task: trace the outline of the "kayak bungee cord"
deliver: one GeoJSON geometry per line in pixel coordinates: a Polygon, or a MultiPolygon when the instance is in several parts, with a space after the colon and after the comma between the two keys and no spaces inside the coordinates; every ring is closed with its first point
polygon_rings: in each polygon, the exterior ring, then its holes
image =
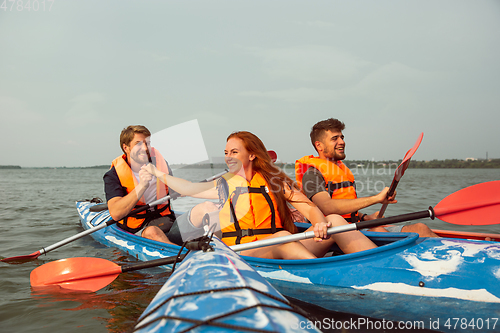
{"type": "Polygon", "coordinates": [[[196,239],[185,241],[182,245],[176,257],[176,261],[174,261],[171,272],[171,273],[175,272],[176,263],[182,261],[185,256],[193,250],[196,251],[201,250],[204,252],[214,251],[213,247],[209,244],[212,240],[213,234],[214,234],[212,230],[215,230],[216,225],[213,225],[213,227],[206,231],[205,235],[196,239]],[[181,257],[182,251],[185,247],[188,251],[181,257]]]}
{"type": "Polygon", "coordinates": [[[187,332],[200,326],[207,325],[221,327],[236,330],[255,332],[269,332],[269,331],[215,322],[217,320],[229,317],[236,314],[258,307],[263,307],[291,312],[301,315],[307,318],[308,316],[304,311],[286,300],[284,300],[268,293],[258,290],[248,286],[243,286],[239,287],[233,287],[216,289],[212,289],[176,295],[174,295],[162,302],[141,318],[137,323],[133,332],[143,329],[151,324],[163,319],[183,321],[195,324],[195,325],[180,332],[187,332]],[[171,301],[179,298],[219,292],[235,291],[236,290],[249,290],[263,295],[290,307],[285,307],[273,305],[261,304],[257,304],[232,311],[204,320],[199,320],[182,317],[177,317],[165,315],[159,317],[149,322],[139,326],[140,323],[160,309],[164,305],[171,301]]]}
{"type": "MultiPolygon", "coordinates": [[[[207,325],[214,326],[236,330],[254,332],[267,332],[269,331],[215,322],[217,320],[229,317],[236,314],[258,307],[264,307],[279,310],[291,312],[301,315],[307,318],[308,314],[304,311],[287,300],[279,298],[273,295],[249,286],[241,286],[237,287],[233,287],[205,290],[176,295],[170,297],[156,306],[142,317],[137,323],[134,332],[142,329],[162,319],[183,321],[195,324],[181,332],[188,332],[200,326],[207,325]],[[173,300],[184,297],[195,296],[220,292],[228,292],[238,290],[249,290],[260,294],[286,305],[287,307],[263,304],[257,304],[232,311],[204,320],[198,320],[187,318],[164,315],[142,325],[139,324],[159,310],[164,305],[173,300]]],[[[184,242],[177,256],[179,256],[184,247],[189,250],[180,261],[191,251],[213,252],[214,250],[210,243],[217,225],[213,224],[207,231],[205,235],[197,239],[184,242]]],[[[178,261],[176,260],[173,265],[172,274],[175,270],[175,266],[178,261]]]]}

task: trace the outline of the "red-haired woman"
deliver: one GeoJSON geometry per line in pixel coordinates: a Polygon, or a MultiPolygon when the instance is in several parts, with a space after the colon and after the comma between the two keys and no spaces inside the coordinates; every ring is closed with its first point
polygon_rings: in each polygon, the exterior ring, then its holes
{"type": "MultiPolygon", "coordinates": [[[[358,231],[340,233],[329,237],[326,232],[328,227],[348,224],[340,215],[330,215],[325,217],[317,207],[300,191],[289,177],[272,163],[266,148],[260,139],[250,132],[240,131],[229,135],[224,153],[229,172],[218,180],[210,183],[194,183],[162,173],[150,165],[143,167],[180,194],[202,198],[219,200],[219,205],[209,202],[198,205],[176,220],[183,235],[200,228],[204,216],[209,212],[217,211],[222,235],[222,241],[229,245],[245,243],[267,238],[284,236],[297,232],[288,203],[290,204],[311,222],[316,238],[242,251],[241,255],[278,259],[306,259],[324,256],[334,242],[347,254],[376,247],[368,238],[358,231]]],[[[172,238],[172,230],[167,237],[172,238]]]]}

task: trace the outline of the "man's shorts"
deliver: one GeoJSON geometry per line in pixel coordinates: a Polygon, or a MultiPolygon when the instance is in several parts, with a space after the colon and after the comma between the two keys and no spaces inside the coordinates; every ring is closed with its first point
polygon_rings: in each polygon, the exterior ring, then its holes
{"type": "Polygon", "coordinates": [[[388,226],[384,228],[389,232],[402,232],[402,227],[403,229],[404,225],[397,225],[393,226],[388,226]]]}
{"type": "Polygon", "coordinates": [[[135,233],[135,234],[142,237],[142,233],[146,227],[152,226],[156,226],[160,228],[166,235],[172,227],[175,221],[170,217],[172,216],[164,216],[150,221],[143,226],[144,227],[135,233]]]}
{"type": "Polygon", "coordinates": [[[204,227],[195,227],[192,223],[190,219],[191,212],[192,208],[189,211],[177,217],[176,221],[174,223],[167,234],[168,239],[172,242],[178,245],[182,245],[184,241],[191,240],[203,236],[204,232],[204,227]]]}

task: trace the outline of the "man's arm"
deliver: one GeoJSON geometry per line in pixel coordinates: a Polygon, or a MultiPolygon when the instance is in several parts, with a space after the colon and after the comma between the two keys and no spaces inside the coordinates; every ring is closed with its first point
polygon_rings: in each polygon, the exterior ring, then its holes
{"type": "Polygon", "coordinates": [[[140,182],[133,191],[123,196],[119,195],[118,187],[121,189],[121,185],[114,169],[112,169],[106,173],[104,177],[106,197],[109,211],[112,218],[116,221],[118,221],[125,217],[135,206],[144,193],[148,186],[152,176],[148,173],[144,171],[139,173],[140,182]]]}
{"type": "MultiPolygon", "coordinates": [[[[169,195],[175,198],[179,197],[183,196],[172,188],[169,188],[169,195]]],[[[168,162],[168,161],[165,160],[165,162],[167,166],[168,170],[168,174],[172,176],[173,176],[173,172],[168,162]]]]}
{"type": "Polygon", "coordinates": [[[374,196],[352,199],[332,199],[326,191],[320,192],[314,195],[311,199],[320,209],[325,215],[333,214],[337,214],[341,215],[348,214],[381,202],[379,196],[383,195],[383,199],[386,196],[388,188],[386,188],[385,190],[374,196]]]}
{"type": "Polygon", "coordinates": [[[378,203],[395,203],[395,200],[386,200],[388,189],[387,187],[379,193],[373,196],[353,199],[332,199],[326,190],[326,186],[324,178],[318,170],[314,168],[309,168],[304,175],[302,182],[304,191],[307,197],[316,204],[325,215],[334,214],[342,215],[351,213],[378,203]]]}

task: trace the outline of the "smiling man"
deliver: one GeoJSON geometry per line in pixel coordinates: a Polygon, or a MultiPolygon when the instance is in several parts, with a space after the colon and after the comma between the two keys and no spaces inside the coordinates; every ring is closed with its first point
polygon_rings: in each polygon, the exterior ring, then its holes
{"type": "MultiPolygon", "coordinates": [[[[318,153],[317,158],[312,155],[303,157],[296,161],[295,167],[297,183],[301,186],[307,197],[316,204],[325,215],[334,214],[342,215],[349,222],[355,222],[376,219],[379,212],[371,214],[360,214],[359,210],[376,204],[392,204],[397,202],[393,197],[387,198],[388,186],[379,193],[369,197],[357,198],[354,175],[342,161],[346,158],[344,136],[342,132],[345,127],[344,123],[336,119],[331,118],[314,124],[310,134],[311,142],[318,153]]],[[[425,224],[418,223],[403,226],[377,227],[370,231],[415,232],[424,237],[438,237],[425,224]]]]}
{"type": "Polygon", "coordinates": [[[169,194],[168,187],[143,169],[141,172],[141,167],[150,163],[154,164],[158,169],[168,174],[172,174],[170,167],[158,151],[150,146],[150,132],[144,125],[132,125],[122,130],[120,137],[120,145],[124,154],[113,160],[111,169],[104,176],[106,198],[110,214],[120,228],[130,232],[139,234],[143,237],[167,243],[173,244],[169,239],[166,234],[171,228],[175,220],[175,215],[170,206],[169,201],[151,208],[134,216],[126,216],[136,207],[148,204],[169,194]]]}

